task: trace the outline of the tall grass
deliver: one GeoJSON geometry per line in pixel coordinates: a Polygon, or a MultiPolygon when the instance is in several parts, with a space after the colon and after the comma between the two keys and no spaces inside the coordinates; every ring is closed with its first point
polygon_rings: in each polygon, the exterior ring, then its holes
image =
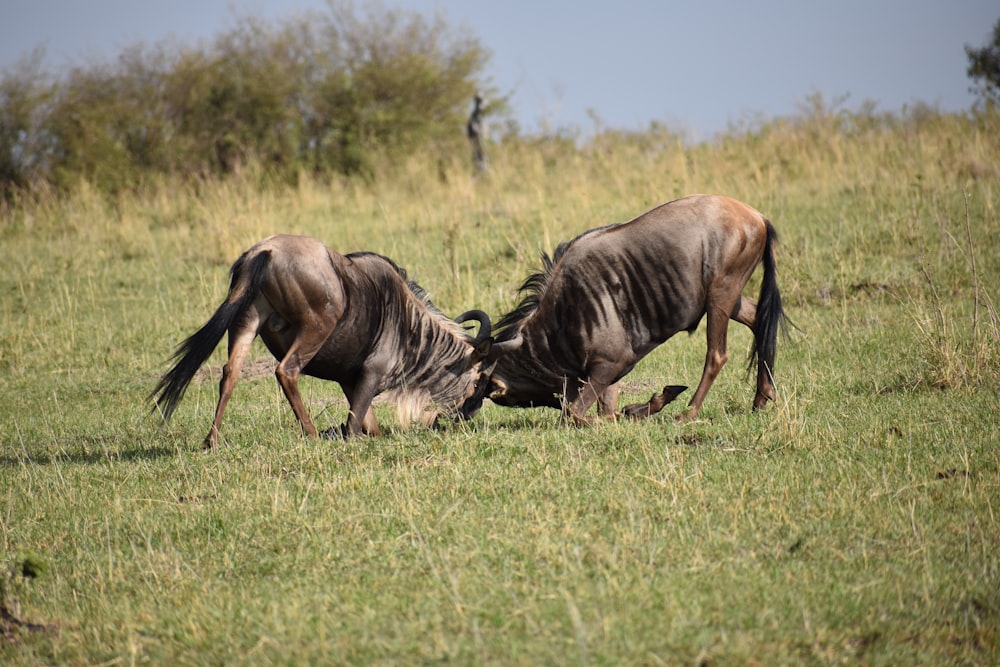
{"type": "MultiPolygon", "coordinates": [[[[491,170],[477,177],[461,156],[380,165],[371,180],[299,178],[294,186],[270,185],[254,166],[226,182],[159,181],[109,199],[82,182],[68,198],[40,195],[2,213],[0,290],[0,568],[8,572],[2,603],[17,619],[48,626],[34,631],[5,620],[0,627],[0,656],[12,664],[222,663],[701,664],[993,664],[1000,660],[999,455],[994,441],[1000,367],[996,318],[1000,135],[997,115],[953,116],[918,110],[902,116],[839,113],[812,99],[801,116],[738,129],[715,143],[692,145],[659,127],[637,134],[607,132],[580,146],[559,137],[513,141],[490,147],[491,170]],[[394,257],[449,314],[479,306],[497,317],[516,303],[516,288],[544,251],[588,228],[633,217],[656,204],[692,192],[722,192],[743,199],[772,219],[781,236],[777,260],[782,297],[800,332],[780,342],[776,370],[779,400],[765,413],[750,414],[753,388],[737,360],[751,342],[744,327],[730,327],[731,358],[694,423],[676,424],[671,417],[579,429],[559,426],[554,411],[486,408],[474,421],[439,431],[403,430],[384,404],[375,406],[386,437],[342,442],[303,440],[259,346],[226,414],[225,449],[199,452],[214,406],[221,348],[168,425],[157,423],[144,400],[177,343],[203,323],[225,295],[228,266],[245,247],[273,232],[312,234],[342,252],[369,249],[394,257]],[[48,567],[29,581],[19,568],[28,560],[48,567]]],[[[665,382],[695,386],[704,360],[704,331],[668,341],[626,378],[623,401],[642,400],[665,382]]],[[[319,428],[342,421],[347,406],[335,385],[308,379],[302,389],[319,428]]]]}
{"type": "MultiPolygon", "coordinates": [[[[970,217],[967,212],[965,229],[967,248],[956,248],[966,263],[972,282],[971,294],[972,298],[971,313],[956,313],[943,297],[936,281],[925,265],[919,268],[926,283],[928,304],[917,310],[915,324],[923,339],[925,368],[924,379],[930,385],[941,388],[951,388],[965,386],[995,385],[1000,378],[1000,330],[996,312],[990,296],[981,283],[976,260],[977,250],[974,243],[970,217]]],[[[959,242],[949,233],[949,239],[954,245],[959,242]]]]}

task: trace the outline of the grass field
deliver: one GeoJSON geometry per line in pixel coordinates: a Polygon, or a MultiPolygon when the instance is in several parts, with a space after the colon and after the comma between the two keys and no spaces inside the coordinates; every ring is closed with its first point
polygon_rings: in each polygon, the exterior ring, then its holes
{"type": "MultiPolygon", "coordinates": [[[[918,116],[892,123],[822,112],[692,147],[667,134],[605,137],[580,150],[556,141],[494,148],[489,178],[472,179],[461,164],[412,163],[383,174],[371,186],[347,180],[258,189],[254,172],[225,183],[163,184],[109,201],[82,184],[72,196],[11,207],[3,213],[0,251],[0,577],[5,617],[0,628],[0,659],[6,664],[667,664],[999,664],[1000,655],[1000,337],[994,302],[1000,295],[1000,117],[918,116]],[[799,329],[779,344],[776,377],[781,398],[766,413],[750,414],[753,387],[740,356],[751,346],[747,330],[730,326],[731,358],[694,423],[674,423],[683,400],[650,421],[564,428],[552,410],[506,410],[489,404],[472,422],[441,431],[400,429],[388,404],[376,405],[386,437],[337,442],[301,438],[259,342],[223,423],[224,447],[207,453],[198,449],[212,419],[223,345],[166,426],[149,414],[148,396],[176,345],[204,322],[226,294],[228,267],[243,249],[272,232],[315,234],[339,251],[374,250],[395,258],[451,315],[478,306],[498,317],[516,302],[516,288],[545,249],[588,228],[632,217],[661,202],[694,192],[721,192],[749,202],[772,219],[781,236],[777,261],[786,310],[799,329]]],[[[668,341],[626,378],[625,401],[643,400],[664,383],[695,385],[701,375],[704,329],[668,341]]],[[[319,429],[345,420],[346,405],[337,386],[308,379],[303,390],[319,429]]]]}

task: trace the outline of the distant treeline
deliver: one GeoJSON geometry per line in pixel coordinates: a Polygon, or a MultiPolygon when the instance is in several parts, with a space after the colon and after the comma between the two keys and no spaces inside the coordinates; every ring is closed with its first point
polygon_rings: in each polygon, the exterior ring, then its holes
{"type": "MultiPolygon", "coordinates": [[[[303,13],[278,23],[244,17],[230,30],[200,44],[135,44],[110,61],[84,63],[53,74],[45,68],[43,51],[27,55],[16,67],[0,72],[0,210],[24,193],[67,193],[82,182],[112,196],[156,180],[221,178],[250,166],[267,178],[292,184],[301,176],[347,175],[369,177],[416,154],[439,169],[458,158],[473,168],[465,125],[475,94],[485,92],[492,101],[490,115],[505,114],[505,101],[481,82],[490,55],[475,36],[449,26],[443,17],[386,9],[378,3],[359,13],[350,0],[329,0],[326,11],[303,13]]],[[[714,142],[724,151],[729,142],[748,141],[758,147],[757,160],[791,166],[794,153],[810,154],[830,145],[830,136],[871,136],[880,132],[922,132],[935,123],[957,121],[995,126],[1000,85],[1000,21],[996,23],[993,43],[981,50],[966,48],[970,61],[969,76],[980,83],[982,101],[967,113],[946,114],[919,101],[897,113],[880,112],[874,102],[864,101],[856,111],[845,110],[846,97],[829,102],[818,93],[808,95],[793,118],[752,119],[731,127],[714,142]]],[[[507,122],[502,142],[509,152],[524,149],[543,152],[553,165],[569,163],[593,150],[600,156],[615,148],[643,153],[691,148],[685,137],[656,122],[639,131],[605,128],[594,114],[595,134],[582,144],[572,130],[522,137],[514,121],[507,122]]],[[[994,173],[983,160],[973,160],[975,174],[994,173]]]]}
{"type": "Polygon", "coordinates": [[[251,161],[266,167],[268,173],[292,179],[300,172],[364,174],[376,158],[404,157],[418,150],[466,151],[463,125],[489,54],[474,37],[452,29],[439,17],[429,20],[416,14],[380,9],[357,14],[350,3],[331,2],[327,12],[304,14],[276,25],[256,19],[240,19],[235,28],[199,46],[138,45],[123,51],[115,61],[74,67],[56,77],[45,72],[41,54],[34,54],[0,76],[0,198],[41,185],[61,191],[84,179],[107,193],[133,187],[152,175],[187,175],[207,177],[232,173],[251,161]]]}

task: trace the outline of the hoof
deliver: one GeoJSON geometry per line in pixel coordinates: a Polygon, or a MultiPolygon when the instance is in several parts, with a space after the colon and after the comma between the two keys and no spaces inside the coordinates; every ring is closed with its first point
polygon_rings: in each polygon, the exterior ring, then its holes
{"type": "Polygon", "coordinates": [[[699,411],[690,409],[678,414],[675,418],[675,421],[679,423],[684,423],[692,421],[696,419],[698,412],[699,411]]]}
{"type": "Polygon", "coordinates": [[[680,394],[687,390],[687,386],[668,385],[663,388],[661,395],[661,399],[664,400],[664,404],[669,403],[676,399],[680,394]]]}
{"type": "Polygon", "coordinates": [[[332,426],[319,434],[321,438],[332,440],[347,440],[346,424],[332,426]]]}

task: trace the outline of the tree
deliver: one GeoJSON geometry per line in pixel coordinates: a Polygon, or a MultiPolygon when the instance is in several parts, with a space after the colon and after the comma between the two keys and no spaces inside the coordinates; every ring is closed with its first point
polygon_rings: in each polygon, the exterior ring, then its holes
{"type": "Polygon", "coordinates": [[[994,104],[1000,102],[1000,20],[998,20],[992,30],[992,41],[984,47],[977,49],[966,45],[965,49],[969,62],[967,74],[977,85],[973,88],[985,102],[994,104]]]}
{"type": "Polygon", "coordinates": [[[397,164],[416,152],[464,153],[463,127],[468,100],[485,83],[480,78],[490,55],[471,34],[451,29],[439,14],[432,19],[371,3],[360,13],[351,0],[328,0],[326,12],[311,12],[273,24],[250,16],[239,20],[234,28],[190,49],[166,42],[151,48],[138,43],[126,49],[113,61],[80,64],[57,78],[44,74],[40,54],[10,72],[0,71],[0,198],[47,183],[62,191],[83,179],[110,193],[134,187],[157,175],[224,176],[251,162],[265,166],[268,176],[294,179],[303,168],[318,173],[372,174],[374,164],[397,164]]]}
{"type": "Polygon", "coordinates": [[[0,73],[0,199],[9,198],[15,190],[28,187],[32,181],[45,171],[48,153],[42,119],[51,96],[51,86],[42,71],[43,51],[39,49],[24,58],[11,70],[0,73]]]}

